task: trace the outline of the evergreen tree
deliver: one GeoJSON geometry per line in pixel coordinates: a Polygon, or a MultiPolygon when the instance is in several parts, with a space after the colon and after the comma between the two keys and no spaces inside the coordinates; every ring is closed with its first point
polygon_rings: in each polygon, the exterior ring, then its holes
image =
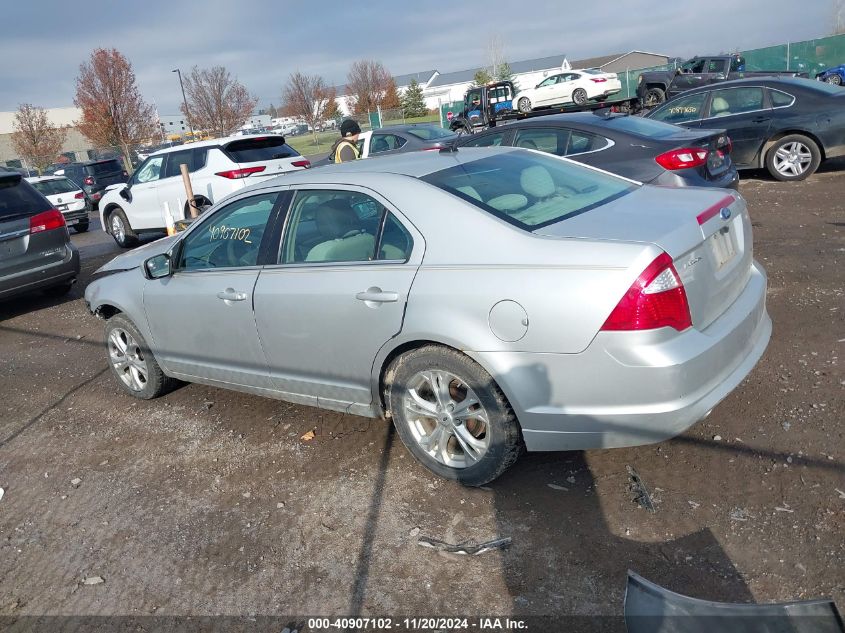
{"type": "Polygon", "coordinates": [[[481,69],[476,72],[473,78],[473,86],[482,86],[492,82],[493,80],[489,73],[488,73],[486,69],[481,69]]]}
{"type": "Polygon", "coordinates": [[[412,79],[410,84],[404,93],[401,98],[401,103],[404,115],[407,118],[423,116],[427,114],[427,108],[424,100],[422,87],[418,83],[416,79],[412,79]]]}

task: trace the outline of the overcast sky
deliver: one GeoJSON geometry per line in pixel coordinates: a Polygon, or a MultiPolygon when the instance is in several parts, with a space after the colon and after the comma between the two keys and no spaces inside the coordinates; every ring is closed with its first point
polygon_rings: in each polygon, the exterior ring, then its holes
{"type": "Polygon", "coordinates": [[[514,61],[565,53],[570,60],[633,50],[683,56],[741,50],[823,36],[831,31],[835,0],[709,0],[705,2],[645,2],[641,0],[600,0],[593,2],[553,0],[496,0],[405,3],[401,0],[356,2],[285,2],[269,0],[148,0],[144,2],[101,1],[7,0],[0,23],[0,111],[12,111],[25,101],[41,107],[71,107],[78,68],[95,47],[115,47],[128,57],[134,67],[142,94],[164,114],[176,113],[181,99],[177,77],[170,70],[224,65],[259,99],[259,107],[278,103],[282,85],[293,70],[322,75],[330,84],[342,84],[351,61],[363,58],[379,60],[395,75],[431,69],[447,72],[488,64],[490,36],[499,37],[506,59],[514,61]]]}

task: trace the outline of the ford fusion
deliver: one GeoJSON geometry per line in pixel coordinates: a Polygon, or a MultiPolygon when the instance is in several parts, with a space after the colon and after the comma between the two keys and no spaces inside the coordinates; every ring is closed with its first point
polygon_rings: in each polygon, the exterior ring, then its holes
{"type": "Polygon", "coordinates": [[[704,417],[744,379],[764,352],[772,329],[765,305],[766,275],[752,256],[751,224],[743,198],[731,190],[654,188],[560,158],[514,147],[401,154],[388,161],[363,161],[290,174],[252,186],[221,201],[185,232],[121,255],[100,269],[84,295],[92,312],[105,320],[107,356],[118,385],[137,398],[155,398],[186,380],[354,414],[391,420],[409,451],[434,473],[473,486],[497,478],[522,452],[635,446],[671,438],[704,417]]]}

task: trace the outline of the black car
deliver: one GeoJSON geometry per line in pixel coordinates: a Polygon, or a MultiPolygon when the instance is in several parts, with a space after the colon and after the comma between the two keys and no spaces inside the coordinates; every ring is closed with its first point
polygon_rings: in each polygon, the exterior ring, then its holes
{"type": "Polygon", "coordinates": [[[463,137],[457,142],[460,147],[513,146],[543,151],[561,156],[645,183],[672,186],[704,186],[738,188],[738,176],[730,158],[730,140],[723,129],[689,130],[633,116],[613,114],[606,110],[591,112],[551,115],[517,121],[463,137]]]}
{"type": "Polygon", "coordinates": [[[71,243],[64,216],[52,204],[17,172],[0,171],[0,300],[34,290],[41,290],[54,296],[65,294],[70,290],[80,271],[79,251],[71,243]]]}
{"type": "Polygon", "coordinates": [[[128,174],[125,170],[120,159],[113,158],[93,161],[61,164],[54,164],[45,171],[45,175],[63,175],[81,186],[96,208],[101,197],[107,186],[128,181],[128,174]]]}
{"type": "MultiPolygon", "coordinates": [[[[367,158],[384,155],[413,151],[432,150],[439,149],[451,143],[457,138],[456,134],[435,124],[403,124],[374,129],[376,130],[361,133],[358,142],[358,148],[362,158],[367,158]]],[[[331,155],[312,164],[312,168],[334,163],[331,155]]]]}
{"type": "Polygon", "coordinates": [[[770,79],[757,78],[732,81],[685,92],[648,113],[647,119],[681,125],[692,130],[714,127],[725,128],[733,143],[732,159],[738,169],[757,169],[765,167],[774,178],[785,181],[803,180],[816,171],[822,161],[845,154],[845,89],[817,81],[796,78],[770,79]]]}

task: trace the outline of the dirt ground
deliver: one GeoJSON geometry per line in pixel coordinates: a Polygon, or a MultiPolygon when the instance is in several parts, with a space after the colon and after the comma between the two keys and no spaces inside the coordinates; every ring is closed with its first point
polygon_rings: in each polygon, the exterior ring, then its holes
{"type": "Polygon", "coordinates": [[[83,280],[66,300],[18,299],[0,306],[0,487],[0,615],[270,615],[274,614],[393,615],[612,615],[621,613],[627,569],[680,593],[712,600],[762,602],[830,596],[845,609],[845,358],[845,199],[845,162],[839,161],[803,183],[776,183],[761,174],[744,175],[741,190],[749,202],[754,224],[755,254],[769,273],[768,305],[775,329],[767,353],[745,382],[705,420],[680,437],[658,445],[595,452],[527,455],[499,480],[480,490],[436,479],[414,461],[387,424],[196,385],[186,386],[158,400],[143,403],[123,394],[107,370],[100,322],[88,314],[81,296],[90,273],[117,251],[99,231],[73,237],[83,254],[83,280]],[[417,545],[418,534],[453,542],[512,536],[512,548],[472,557],[441,553],[417,545]],[[639,508],[629,488],[628,465],[634,467],[654,496],[656,513],[639,508]],[[105,582],[87,586],[81,580],[96,576],[105,582]],[[314,429],[313,441],[299,438],[314,429]]]}

